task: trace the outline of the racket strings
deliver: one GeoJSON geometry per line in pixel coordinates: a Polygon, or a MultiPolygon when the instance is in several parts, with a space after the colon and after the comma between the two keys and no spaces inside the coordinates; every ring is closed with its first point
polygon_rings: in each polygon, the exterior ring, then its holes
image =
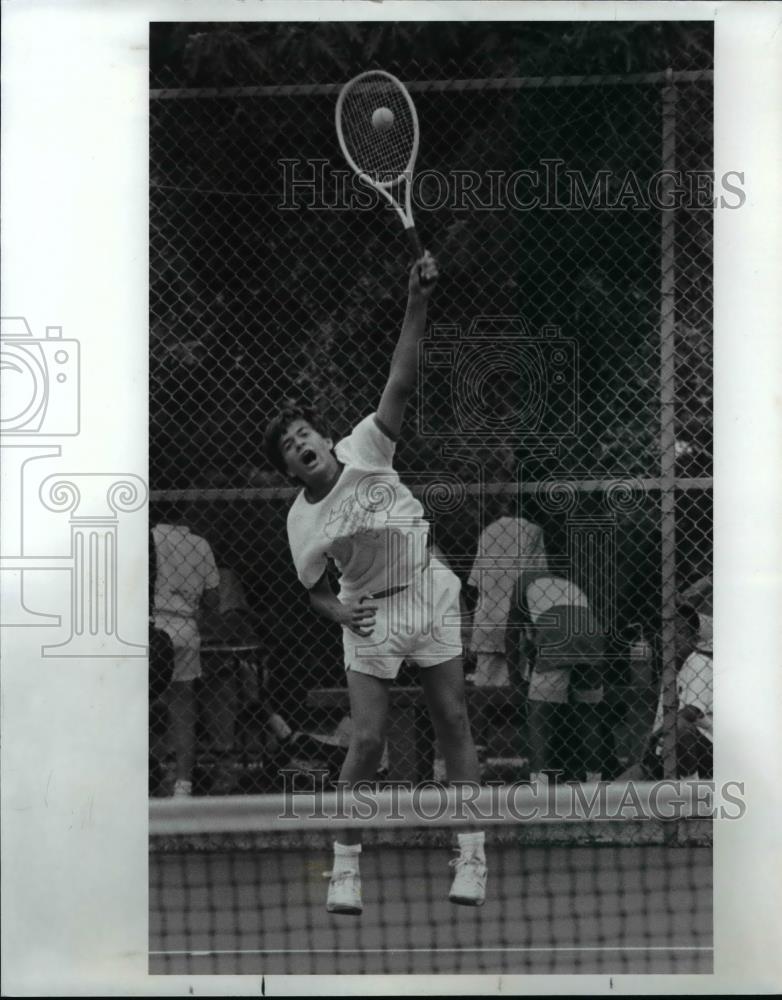
{"type": "Polygon", "coordinates": [[[398,180],[410,169],[415,145],[415,121],[406,94],[386,77],[359,80],[346,92],[341,109],[341,121],[342,135],[346,150],[357,168],[368,175],[377,183],[390,183],[398,180]],[[388,108],[393,116],[393,122],[385,127],[374,127],[372,116],[378,108],[388,108]]]}

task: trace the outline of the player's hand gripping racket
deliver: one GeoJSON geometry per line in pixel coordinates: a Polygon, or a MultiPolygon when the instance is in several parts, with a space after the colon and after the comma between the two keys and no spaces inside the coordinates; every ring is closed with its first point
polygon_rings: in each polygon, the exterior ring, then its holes
{"type": "MultiPolygon", "coordinates": [[[[376,189],[395,209],[401,220],[416,258],[423,257],[424,249],[414,224],[411,202],[411,184],[419,143],[419,127],[417,114],[412,98],[402,82],[388,72],[373,70],[356,76],[344,85],[338,96],[335,117],[338,141],[348,163],[362,181],[376,189]]],[[[422,278],[422,284],[430,283],[422,278]]]]}

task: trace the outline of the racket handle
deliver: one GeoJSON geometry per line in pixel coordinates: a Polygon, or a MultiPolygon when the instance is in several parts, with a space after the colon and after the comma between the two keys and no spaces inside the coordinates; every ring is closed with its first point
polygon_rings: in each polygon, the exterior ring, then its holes
{"type": "MultiPolygon", "coordinates": [[[[423,256],[425,251],[414,225],[405,230],[407,235],[416,260],[423,256]]],[[[430,279],[427,279],[422,276],[419,268],[419,276],[421,285],[425,286],[432,283],[430,279]]]]}
{"type": "Polygon", "coordinates": [[[412,249],[416,259],[417,259],[423,256],[425,251],[417,232],[415,226],[410,226],[406,231],[412,249]]]}

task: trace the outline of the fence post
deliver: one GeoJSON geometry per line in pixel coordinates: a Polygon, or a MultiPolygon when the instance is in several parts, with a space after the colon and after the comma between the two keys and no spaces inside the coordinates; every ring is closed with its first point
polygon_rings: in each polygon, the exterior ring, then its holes
{"type": "MultiPolygon", "coordinates": [[[[678,703],[676,677],[676,568],[675,391],[675,208],[663,207],[661,220],[660,438],[661,546],[662,689],[663,701],[663,769],[665,778],[674,778],[676,774],[676,722],[678,703]]],[[[670,206],[669,194],[676,165],[676,87],[670,68],[662,92],[662,169],[671,172],[664,175],[663,205],[670,206]]]]}

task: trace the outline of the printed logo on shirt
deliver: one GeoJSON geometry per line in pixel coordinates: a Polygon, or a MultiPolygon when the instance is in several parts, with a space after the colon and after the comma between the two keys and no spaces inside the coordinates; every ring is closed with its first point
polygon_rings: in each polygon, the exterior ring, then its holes
{"type": "Polygon", "coordinates": [[[354,536],[360,534],[376,534],[374,527],[374,511],[361,504],[355,496],[347,496],[338,507],[331,508],[324,530],[327,537],[333,540],[347,536],[354,536]]]}

